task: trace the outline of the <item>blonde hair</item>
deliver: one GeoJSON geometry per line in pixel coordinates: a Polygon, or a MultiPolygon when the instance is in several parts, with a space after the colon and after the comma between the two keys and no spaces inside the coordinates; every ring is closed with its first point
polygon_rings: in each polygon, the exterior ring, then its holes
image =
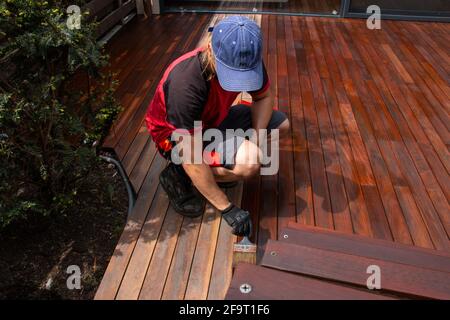
{"type": "Polygon", "coordinates": [[[205,41],[204,50],[201,52],[200,57],[201,64],[202,68],[202,71],[205,76],[206,80],[210,80],[216,76],[215,60],[214,55],[212,49],[212,32],[209,32],[206,37],[205,41]]]}

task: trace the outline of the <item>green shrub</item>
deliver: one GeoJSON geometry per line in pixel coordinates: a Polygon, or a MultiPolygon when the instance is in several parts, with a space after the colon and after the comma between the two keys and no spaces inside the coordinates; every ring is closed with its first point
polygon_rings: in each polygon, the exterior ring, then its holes
{"type": "Polygon", "coordinates": [[[94,141],[100,142],[121,109],[113,97],[115,85],[110,74],[104,72],[108,59],[96,42],[95,25],[82,18],[81,29],[70,30],[66,24],[66,8],[70,3],[59,1],[4,0],[0,1],[0,228],[16,220],[35,215],[63,214],[74,205],[78,190],[83,187],[83,177],[95,171],[98,165],[97,149],[92,147],[94,141]]]}

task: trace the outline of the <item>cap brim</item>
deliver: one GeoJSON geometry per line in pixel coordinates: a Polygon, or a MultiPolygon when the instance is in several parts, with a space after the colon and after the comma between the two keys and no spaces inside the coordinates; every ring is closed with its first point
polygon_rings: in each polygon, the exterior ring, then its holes
{"type": "Polygon", "coordinates": [[[216,67],[217,77],[220,84],[222,88],[228,91],[235,92],[252,91],[256,91],[261,89],[263,84],[263,66],[262,61],[258,63],[256,67],[252,69],[243,71],[239,70],[232,69],[224,65],[223,63],[216,59],[216,67]]]}

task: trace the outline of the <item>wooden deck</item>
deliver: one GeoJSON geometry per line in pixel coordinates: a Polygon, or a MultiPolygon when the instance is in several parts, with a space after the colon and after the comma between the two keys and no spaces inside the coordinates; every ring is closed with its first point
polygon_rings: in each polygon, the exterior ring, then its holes
{"type": "MultiPolygon", "coordinates": [[[[287,113],[291,121],[292,137],[281,149],[279,175],[258,177],[245,182],[243,186],[242,205],[253,214],[260,257],[268,239],[276,239],[283,228],[293,222],[433,249],[450,251],[450,175],[450,132],[450,24],[382,21],[382,30],[367,30],[364,20],[255,15],[264,33],[264,57],[276,96],[275,107],[287,113]]],[[[144,115],[154,89],[168,63],[185,52],[198,46],[204,31],[219,16],[203,14],[168,14],[130,23],[109,44],[112,66],[120,82],[117,94],[125,110],[103,146],[115,149],[140,196],[115,251],[96,295],[97,299],[220,299],[224,297],[231,278],[231,246],[234,239],[216,211],[209,206],[202,218],[187,219],[178,215],[169,207],[167,198],[158,183],[158,175],[166,163],[157,153],[143,124],[144,115]]],[[[229,192],[237,202],[241,196],[241,186],[229,192]]]]}

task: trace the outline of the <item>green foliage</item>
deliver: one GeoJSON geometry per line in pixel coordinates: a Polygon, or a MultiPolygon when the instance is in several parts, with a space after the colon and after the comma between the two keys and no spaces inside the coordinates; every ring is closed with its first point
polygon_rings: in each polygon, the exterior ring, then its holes
{"type": "Polygon", "coordinates": [[[92,147],[94,141],[100,142],[120,110],[113,96],[115,86],[110,75],[100,71],[107,67],[108,58],[96,42],[95,24],[88,22],[83,13],[80,29],[69,29],[66,24],[66,7],[71,4],[81,4],[83,2],[15,0],[1,0],[0,5],[0,228],[20,218],[25,218],[31,214],[45,215],[65,212],[74,205],[78,189],[83,188],[83,177],[94,171],[98,164],[96,149],[92,147]]]}

